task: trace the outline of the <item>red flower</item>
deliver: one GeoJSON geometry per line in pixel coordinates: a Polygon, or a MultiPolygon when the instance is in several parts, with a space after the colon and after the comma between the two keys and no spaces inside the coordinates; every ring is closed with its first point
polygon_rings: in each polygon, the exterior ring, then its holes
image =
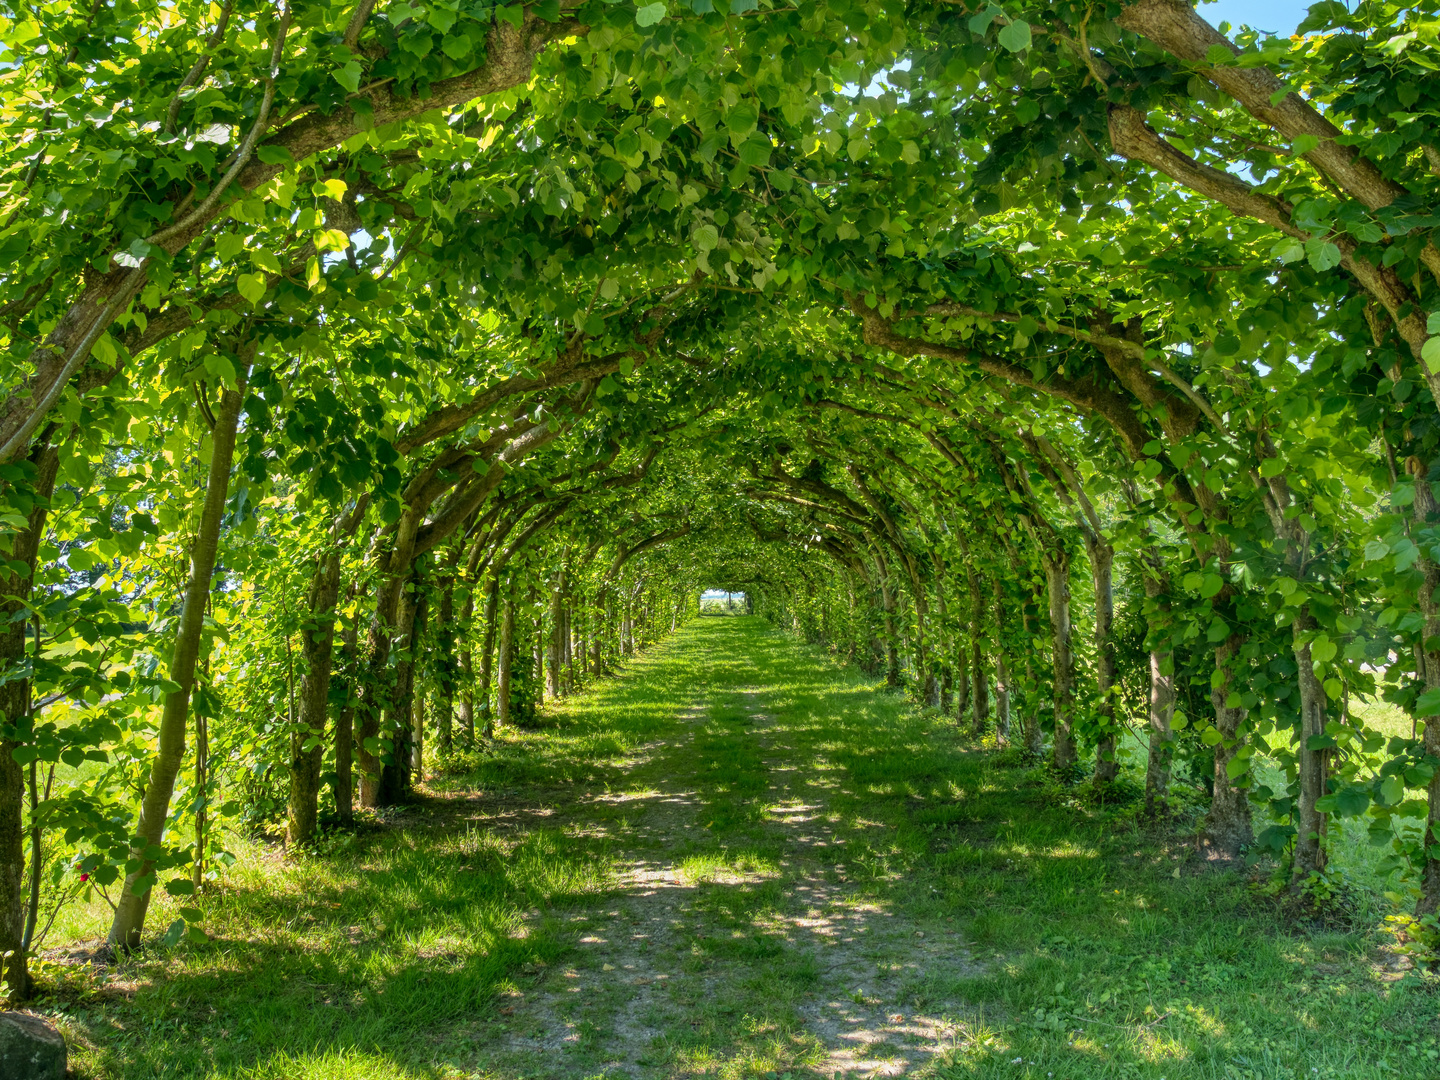
{"type": "Polygon", "coordinates": [[[87,882],[89,877],[89,873],[81,873],[79,880],[82,882],[87,882]]]}

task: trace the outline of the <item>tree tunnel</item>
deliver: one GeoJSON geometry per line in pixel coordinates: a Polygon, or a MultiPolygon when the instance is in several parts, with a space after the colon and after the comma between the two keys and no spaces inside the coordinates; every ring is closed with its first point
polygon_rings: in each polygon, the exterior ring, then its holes
{"type": "Polygon", "coordinates": [[[1440,892],[1440,551],[1435,542],[1440,342],[1432,53],[1400,34],[1418,16],[1315,9],[1327,43],[1222,35],[1180,0],[1065,7],[702,2],[668,7],[550,1],[508,7],[178,5],[185,23],[127,4],[57,6],[11,27],[4,78],[26,104],[6,113],[0,388],[0,946],[11,991],[23,997],[42,879],[57,866],[115,894],[114,947],[138,945],[155,888],[190,897],[214,876],[226,829],[282,823],[290,846],[406,799],[425,772],[612,672],[696,614],[707,586],[743,594],[745,609],[971,732],[1048,763],[1064,783],[1113,784],[1133,772],[1150,815],[1163,821],[1176,783],[1203,794],[1205,839],[1217,853],[1268,852],[1297,883],[1325,873],[1333,823],[1363,820],[1428,918],[1440,892]],[[1409,718],[1408,734],[1385,738],[1366,717],[1383,701],[1409,718]],[[1283,781],[1259,782],[1256,754],[1277,760],[1283,781]]]}

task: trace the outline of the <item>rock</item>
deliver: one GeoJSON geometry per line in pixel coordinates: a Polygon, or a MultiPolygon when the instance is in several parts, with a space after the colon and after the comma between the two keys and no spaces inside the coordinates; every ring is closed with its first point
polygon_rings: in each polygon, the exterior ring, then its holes
{"type": "Polygon", "coordinates": [[[0,1080],[65,1080],[67,1064],[67,1049],[64,1039],[54,1026],[39,1016],[22,1012],[0,1012],[0,1080]]]}

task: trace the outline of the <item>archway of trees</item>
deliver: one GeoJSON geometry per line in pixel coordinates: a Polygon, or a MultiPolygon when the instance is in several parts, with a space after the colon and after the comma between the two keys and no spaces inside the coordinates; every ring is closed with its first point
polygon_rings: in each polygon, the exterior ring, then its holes
{"type": "Polygon", "coordinates": [[[1206,791],[1209,844],[1282,859],[1298,888],[1323,878],[1335,821],[1390,848],[1412,933],[1434,936],[1440,869],[1440,556],[1435,537],[1440,342],[1434,6],[1319,3],[1297,38],[1216,32],[1183,0],[1124,3],[663,2],[169,4],[117,1],[3,10],[0,454],[5,560],[0,565],[0,947],[12,996],[28,992],[27,959],[55,897],[97,888],[114,901],[113,946],[139,945],[154,889],[187,898],[169,935],[201,931],[205,882],[224,866],[227,830],[282,819],[291,846],[311,844],[319,823],[403,800],[419,771],[597,677],[689,616],[709,584],[744,592],[757,611],[961,721],[1101,785],[1118,778],[1125,744],[1141,747],[1145,806],[1162,818],[1178,771],[1206,791]],[[1384,737],[1366,718],[1380,700],[1414,719],[1407,734],[1384,737]],[[1285,783],[1256,783],[1254,754],[1277,757],[1285,783]]]}

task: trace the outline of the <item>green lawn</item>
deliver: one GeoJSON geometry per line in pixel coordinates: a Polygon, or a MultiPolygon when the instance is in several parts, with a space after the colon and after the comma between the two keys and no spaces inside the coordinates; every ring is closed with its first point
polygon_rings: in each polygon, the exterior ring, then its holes
{"type": "MultiPolygon", "coordinates": [[[[1098,808],[1010,758],[973,749],[951,723],[916,710],[752,618],[700,618],[614,678],[552,710],[537,730],[506,732],[491,753],[470,755],[430,782],[426,799],[321,855],[291,860],[253,843],[204,905],[213,942],[147,955],[102,973],[75,965],[46,968],[54,993],[41,1004],[67,1031],[80,1077],[537,1078],[894,1074],[1039,1080],[1322,1080],[1439,1077],[1436,979],[1400,970],[1374,925],[1332,929],[1290,926],[1236,872],[1212,869],[1181,842],[1137,825],[1131,810],[1098,808]]],[[[103,934],[103,911],[72,923],[77,934],[103,934]]]]}

